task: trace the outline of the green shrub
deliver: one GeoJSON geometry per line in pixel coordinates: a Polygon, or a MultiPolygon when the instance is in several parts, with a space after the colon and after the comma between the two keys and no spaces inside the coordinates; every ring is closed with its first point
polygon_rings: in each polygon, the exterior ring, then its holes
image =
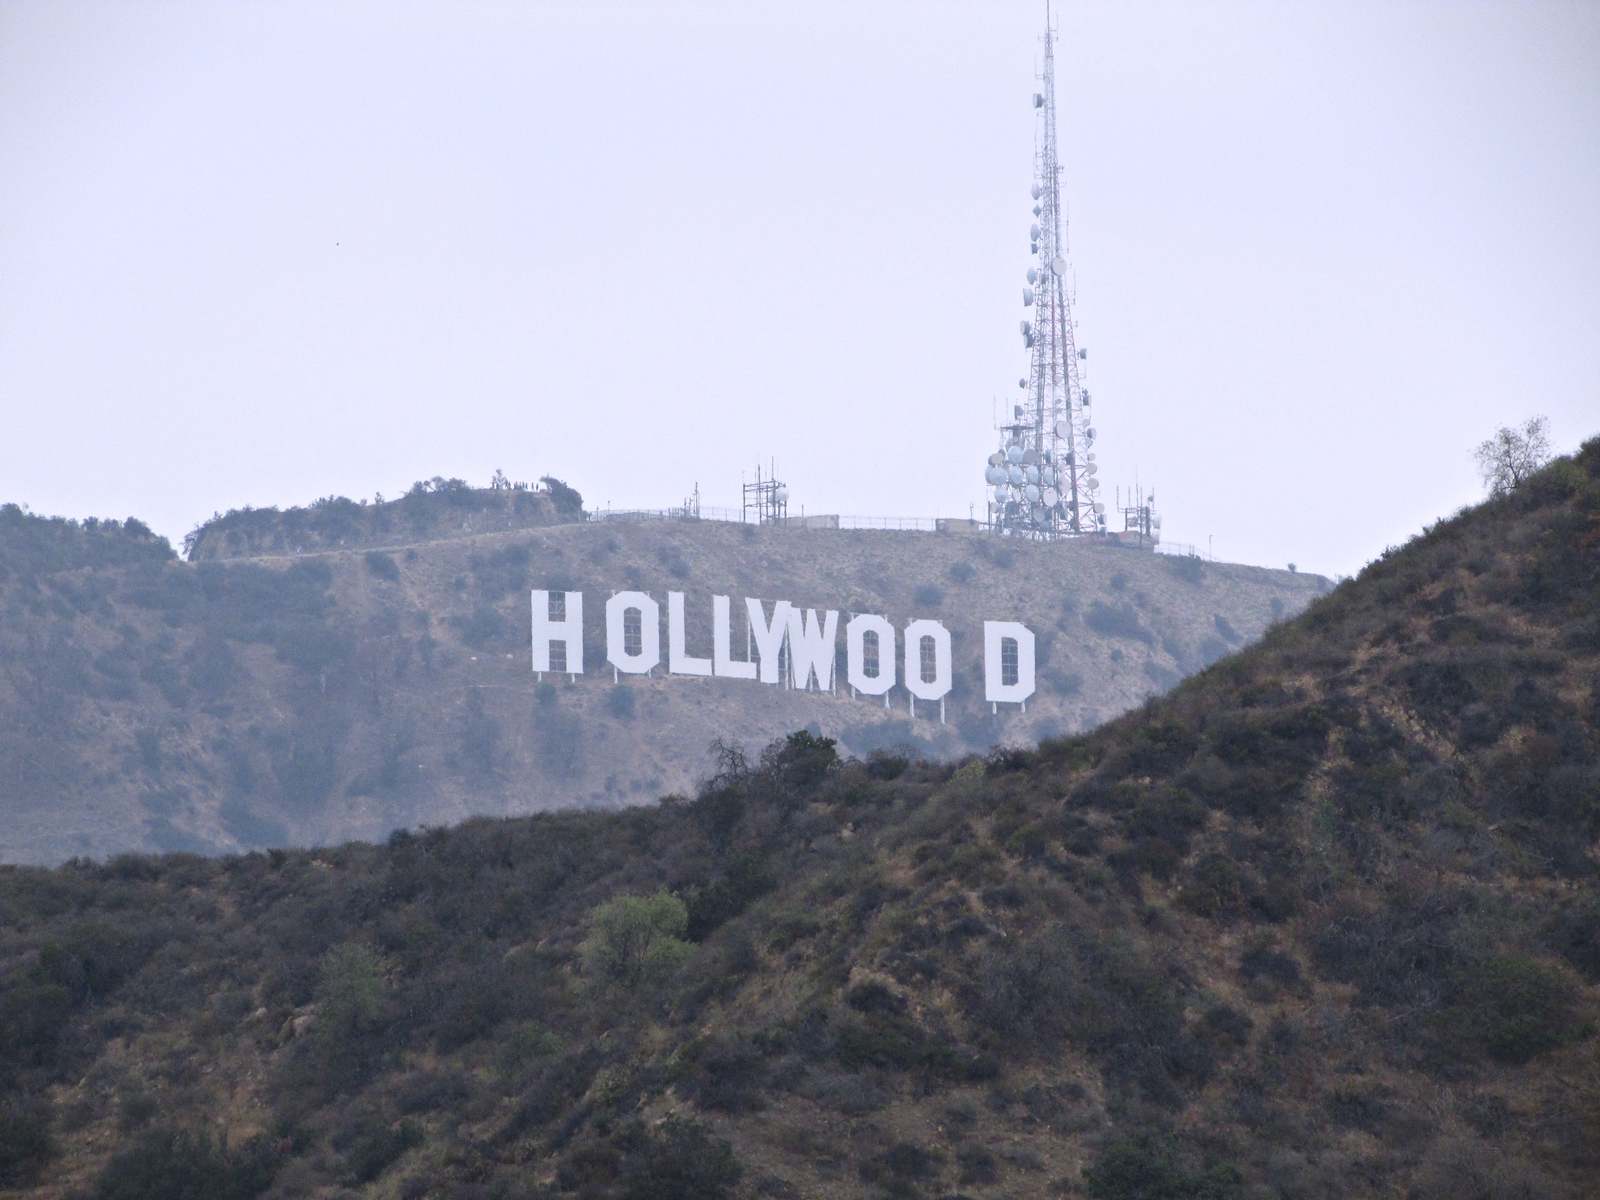
{"type": "Polygon", "coordinates": [[[533,1020],[519,1023],[504,1040],[497,1055],[497,1064],[504,1073],[511,1073],[532,1059],[549,1057],[561,1052],[563,1045],[559,1037],[533,1020]]]}
{"type": "Polygon", "coordinates": [[[694,945],[683,939],[688,925],[688,910],[682,901],[668,893],[660,892],[650,896],[622,896],[606,902],[589,914],[588,935],[578,949],[585,973],[598,984],[632,989],[647,984],[659,983],[693,953],[694,945]]]}
{"type": "Polygon", "coordinates": [[[1578,1030],[1573,1011],[1575,988],[1554,968],[1544,962],[1517,955],[1494,956],[1470,969],[1458,1000],[1439,1013],[1440,1027],[1498,1060],[1521,1064],[1569,1040],[1578,1030]]]}
{"type": "Polygon", "coordinates": [[[385,990],[383,960],[365,944],[353,943],[340,946],[329,951],[322,961],[317,995],[318,1007],[316,1026],[326,1032],[323,1036],[334,1037],[367,1031],[378,1024],[382,1016],[385,990]]]}

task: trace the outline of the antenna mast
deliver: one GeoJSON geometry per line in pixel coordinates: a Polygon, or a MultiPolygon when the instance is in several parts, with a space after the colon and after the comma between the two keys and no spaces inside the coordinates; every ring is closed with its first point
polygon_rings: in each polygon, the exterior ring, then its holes
{"type": "Polygon", "coordinates": [[[1056,32],[1047,25],[1040,91],[1032,97],[1037,116],[1036,178],[1031,190],[1034,221],[1029,231],[1033,262],[1027,271],[1022,303],[1034,318],[1020,322],[1025,348],[1031,351],[1030,375],[1018,381],[1026,400],[1013,406],[1013,421],[1001,425],[1001,448],[989,458],[985,477],[992,490],[989,501],[990,526],[997,532],[1041,540],[1101,533],[1105,530],[1104,507],[1094,499],[1098,489],[1088,393],[1082,388],[1079,365],[1087,353],[1076,346],[1066,256],[1068,247],[1058,151],[1053,44],[1056,32]]]}

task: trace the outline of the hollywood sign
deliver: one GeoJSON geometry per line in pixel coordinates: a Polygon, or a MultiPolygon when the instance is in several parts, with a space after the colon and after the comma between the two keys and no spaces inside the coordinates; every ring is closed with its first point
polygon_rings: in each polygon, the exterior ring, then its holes
{"type": "MultiPolygon", "coordinates": [[[[747,641],[745,658],[734,658],[731,598],[712,596],[712,655],[706,658],[688,654],[684,592],[667,592],[667,673],[677,675],[753,680],[768,684],[834,692],[840,611],[803,609],[782,600],[772,603],[770,617],[764,601],[746,597],[747,641]]],[[[901,680],[914,714],[917,699],[942,702],[954,685],[951,634],[939,620],[915,618],[899,630],[881,614],[852,614],[845,623],[845,682],[857,693],[886,698],[901,680]]],[[[651,674],[661,663],[661,605],[646,592],[624,591],[613,594],[605,604],[606,657],[617,676],[651,674]]],[[[584,674],[582,591],[532,591],[532,669],[538,673],[584,674]]],[[[985,701],[1024,704],[1035,691],[1035,635],[1018,621],[983,621],[985,701]]]]}

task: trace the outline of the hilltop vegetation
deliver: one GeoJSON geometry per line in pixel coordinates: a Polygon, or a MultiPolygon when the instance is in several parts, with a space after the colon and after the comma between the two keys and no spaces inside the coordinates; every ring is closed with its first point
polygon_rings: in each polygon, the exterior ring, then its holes
{"type": "Polygon", "coordinates": [[[728,745],[697,795],[615,813],[549,814],[393,835],[386,844],[208,859],[183,853],[0,871],[1,1167],[17,1190],[74,1188],[87,1197],[178,1195],[202,1168],[217,1195],[455,1197],[971,1196],[1532,1198],[1592,1195],[1600,1178],[1600,692],[1600,440],[1499,498],[1433,528],[1249,647],[1097,731],[939,764],[888,750],[843,760],[831,739],[798,731],[751,759],[728,745]]]}
{"type": "Polygon", "coordinates": [[[694,788],[714,735],[758,746],[788,730],[809,726],[858,753],[906,742],[938,757],[1093,726],[1260,633],[1273,618],[1298,612],[1326,583],[1315,577],[1087,547],[1007,546],[995,538],[896,532],[807,532],[695,521],[640,523],[570,521],[582,499],[555,479],[543,490],[473,490],[444,479],[380,507],[336,501],[296,510],[231,513],[197,532],[187,563],[137,522],[69,522],[0,509],[0,860],[45,863],[135,849],[207,853],[386,836],[390,829],[578,805],[612,808],[694,788]],[[618,687],[604,663],[603,598],[622,588],[688,593],[690,642],[707,654],[712,591],[893,615],[941,617],[954,632],[958,679],[942,724],[936,705],[910,713],[903,688],[884,702],[725,680],[632,677],[618,687]],[[1040,633],[1041,688],[1025,714],[982,704],[978,618],[1022,618],[1040,633]],[[530,669],[530,588],[582,589],[589,597],[585,676],[536,680],[530,669]],[[525,506],[531,526],[504,530],[525,506]]]}
{"type": "Polygon", "coordinates": [[[331,495],[304,507],[230,510],[203,523],[184,538],[185,557],[192,562],[269,555],[299,554],[331,549],[402,544],[472,533],[528,528],[582,519],[582,496],[557,478],[545,477],[539,489],[511,482],[498,472],[490,489],[473,489],[464,479],[439,477],[415,483],[401,498],[386,503],[380,495],[372,504],[331,495]]]}

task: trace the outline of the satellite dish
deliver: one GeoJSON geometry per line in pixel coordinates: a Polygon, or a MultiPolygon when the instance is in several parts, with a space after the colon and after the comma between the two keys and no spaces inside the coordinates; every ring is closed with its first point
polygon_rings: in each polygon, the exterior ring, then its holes
{"type": "Polygon", "coordinates": [[[1019,379],[1019,388],[1025,389],[1027,386],[1027,381],[1024,377],[1023,379],[1019,379]]]}
{"type": "Polygon", "coordinates": [[[1025,468],[1025,476],[1029,484],[1036,484],[1040,482],[1040,471],[1038,466],[1030,465],[1025,468]]]}
{"type": "Polygon", "coordinates": [[[1034,302],[1034,290],[1030,287],[1023,288],[1023,302],[1025,306],[1031,306],[1034,302]]]}
{"type": "Polygon", "coordinates": [[[1006,502],[1008,494],[1007,489],[1002,485],[995,488],[993,493],[995,501],[1002,504],[1006,502]]]}
{"type": "Polygon", "coordinates": [[[1033,224],[1030,229],[1030,240],[1034,242],[1038,242],[1040,235],[1040,228],[1037,224],[1033,224]]]}
{"type": "Polygon", "coordinates": [[[1103,515],[1105,511],[1105,507],[1103,503],[1095,503],[1093,507],[1095,512],[1103,515]]]}
{"type": "Polygon", "coordinates": [[[1037,503],[1041,496],[1040,490],[1036,485],[1029,483],[1025,489],[1025,494],[1031,502],[1037,503]]]}
{"type": "Polygon", "coordinates": [[[1064,257],[1058,256],[1051,262],[1051,268],[1054,274],[1060,277],[1064,276],[1066,272],[1066,262],[1064,257]]]}
{"type": "Polygon", "coordinates": [[[1046,506],[1053,508],[1059,503],[1060,497],[1058,492],[1053,488],[1046,488],[1043,493],[1043,499],[1046,506]]]}
{"type": "Polygon", "coordinates": [[[1064,419],[1056,423],[1055,428],[1055,433],[1058,438],[1069,438],[1071,431],[1070,423],[1064,419]]]}
{"type": "Polygon", "coordinates": [[[991,485],[999,485],[1007,481],[1008,473],[1004,468],[997,465],[990,465],[985,472],[986,482],[991,485]]]}
{"type": "Polygon", "coordinates": [[[778,487],[774,493],[774,499],[781,503],[786,502],[789,497],[788,489],[784,487],[778,487]]]}
{"type": "Polygon", "coordinates": [[[1026,273],[1026,279],[1028,284],[1033,284],[1037,282],[1038,275],[1037,271],[1034,267],[1030,266],[1026,273]]]}
{"type": "Polygon", "coordinates": [[[1021,461],[1026,464],[1033,465],[1037,464],[1039,460],[1039,452],[1035,449],[1029,446],[1023,453],[1021,461]]]}
{"type": "Polygon", "coordinates": [[[1091,463],[1095,461],[1096,455],[1095,453],[1091,451],[1086,456],[1086,461],[1091,462],[1091,463]]]}
{"type": "Polygon", "coordinates": [[[1031,188],[1031,197],[1036,200],[1040,199],[1042,193],[1042,189],[1038,183],[1034,183],[1031,188]]]}
{"type": "Polygon", "coordinates": [[[1048,486],[1055,483],[1055,473],[1053,469],[1047,467],[1041,470],[1041,481],[1048,486]]]}
{"type": "Polygon", "coordinates": [[[1096,474],[1098,469],[1097,464],[1092,462],[1087,464],[1085,470],[1088,475],[1093,476],[1096,474]]]}
{"type": "Polygon", "coordinates": [[[990,455],[987,460],[988,465],[997,466],[1004,462],[1004,457],[1002,453],[997,452],[990,455]]]}
{"type": "Polygon", "coordinates": [[[1092,427],[1085,430],[1085,435],[1087,439],[1091,441],[1095,438],[1096,434],[1095,430],[1092,427]]]}
{"type": "Polygon", "coordinates": [[[1018,445],[1012,444],[1006,451],[1006,457],[1009,462],[1014,463],[1020,462],[1023,456],[1022,448],[1018,445]]]}
{"type": "Polygon", "coordinates": [[[1087,479],[1085,484],[1086,488],[1092,492],[1098,490],[1099,485],[1097,479],[1091,476],[1087,479]]]}
{"type": "Polygon", "coordinates": [[[1031,335],[1032,330],[1031,323],[1024,319],[1020,324],[1020,332],[1025,336],[1031,335]]]}
{"type": "Polygon", "coordinates": [[[1021,466],[1014,464],[1009,468],[1008,475],[1008,479],[1012,484],[1021,485],[1025,480],[1025,475],[1021,466]]]}

